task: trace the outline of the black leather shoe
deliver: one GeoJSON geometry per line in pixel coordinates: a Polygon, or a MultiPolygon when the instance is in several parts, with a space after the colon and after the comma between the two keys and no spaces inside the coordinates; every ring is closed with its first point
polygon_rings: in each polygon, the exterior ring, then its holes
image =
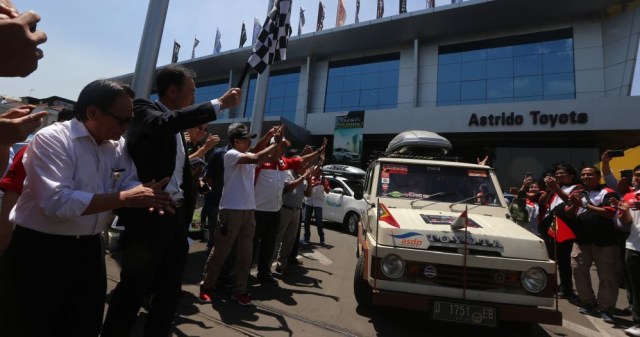
{"type": "Polygon", "coordinates": [[[260,275],[259,274],[258,279],[261,284],[272,284],[277,285],[278,283],[278,281],[270,274],[266,274],[264,275],[260,275]]]}

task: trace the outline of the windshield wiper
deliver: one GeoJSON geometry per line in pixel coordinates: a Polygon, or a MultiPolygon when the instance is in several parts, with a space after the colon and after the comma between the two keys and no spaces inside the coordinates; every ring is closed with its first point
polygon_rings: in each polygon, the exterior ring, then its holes
{"type": "Polygon", "coordinates": [[[417,198],[411,201],[410,204],[412,207],[414,203],[418,201],[431,199],[435,197],[446,196],[453,195],[456,193],[454,192],[446,192],[442,191],[444,192],[438,192],[433,194],[422,196],[424,197],[417,198]]]}
{"type": "MultiPolygon", "coordinates": [[[[482,196],[478,196],[476,195],[453,203],[450,205],[449,206],[452,211],[453,206],[470,200],[483,198],[482,196]]],[[[489,194],[485,196],[484,195],[484,199],[485,198],[493,198],[497,195],[493,194],[489,194]]]]}

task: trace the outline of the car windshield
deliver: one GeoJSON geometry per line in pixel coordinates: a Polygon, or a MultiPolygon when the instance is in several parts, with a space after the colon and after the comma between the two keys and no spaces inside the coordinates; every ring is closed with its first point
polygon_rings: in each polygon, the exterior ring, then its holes
{"type": "Polygon", "coordinates": [[[363,181],[360,179],[346,179],[344,182],[348,185],[350,189],[354,191],[354,193],[360,192],[361,194],[363,191],[363,181]]]}
{"type": "Polygon", "coordinates": [[[378,182],[377,195],[381,197],[412,199],[420,199],[447,202],[458,202],[472,204],[498,205],[499,203],[494,185],[488,169],[416,164],[410,164],[382,163],[380,177],[378,182]]]}

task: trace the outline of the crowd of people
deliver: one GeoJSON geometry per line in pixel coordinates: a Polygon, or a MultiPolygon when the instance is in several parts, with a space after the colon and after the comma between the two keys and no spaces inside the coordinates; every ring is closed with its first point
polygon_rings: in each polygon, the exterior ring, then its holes
{"type": "Polygon", "coordinates": [[[516,195],[509,208],[513,221],[545,240],[549,256],[557,262],[559,278],[558,296],[578,306],[579,313],[597,316],[614,325],[619,288],[625,288],[629,305],[622,311],[631,312],[634,325],[624,331],[630,336],[640,336],[640,278],[637,273],[640,253],[640,203],[636,204],[640,197],[640,164],[634,168],[631,176],[622,176],[619,181],[613,174],[609,164],[611,160],[610,151],[604,151],[601,168],[587,165],[579,171],[569,164],[558,164],[536,180],[531,172],[526,174],[521,187],[510,189],[516,195]],[[597,269],[598,283],[595,290],[591,277],[592,265],[597,269]]]}
{"type": "MultiPolygon", "coordinates": [[[[327,140],[315,149],[308,145],[297,151],[286,137],[283,124],[272,128],[251,146],[256,136],[242,123],[232,123],[227,130],[228,145],[216,148],[222,137],[208,134],[207,124],[224,110],[237,106],[243,91],[233,87],[219,98],[195,105],[195,73],[185,67],[170,65],[159,71],[155,79],[159,100],[136,99],[131,87],[111,80],[94,80],[81,90],[72,116],[61,116],[58,122],[40,129],[29,144],[9,162],[11,145],[24,139],[39,128],[47,112],[34,112],[34,105],[16,106],[0,116],[0,172],[9,172],[0,182],[4,194],[0,217],[0,336],[128,336],[145,301],[150,301],[144,336],[167,336],[175,318],[188,251],[188,232],[199,193],[206,196],[201,218],[209,227],[208,258],[205,264],[198,299],[203,303],[214,301],[219,280],[232,285],[231,297],[241,305],[253,305],[248,289],[249,271],[255,262],[260,285],[277,284],[271,270],[286,276],[289,265],[296,262],[304,206],[304,242],[310,242],[310,220],[315,217],[320,244],[326,242],[322,226],[322,204],[329,187],[321,172],[327,140]],[[106,292],[106,271],[102,234],[115,211],[124,230],[120,244],[121,274],[104,319],[106,292]]],[[[559,164],[539,179],[528,173],[509,208],[514,221],[544,240],[550,256],[557,262],[560,281],[558,295],[579,306],[580,313],[600,316],[605,321],[613,324],[619,285],[624,282],[634,325],[624,331],[631,336],[640,336],[640,172],[640,164],[618,181],[609,168],[610,155],[603,153],[602,168],[584,167],[578,172],[569,164],[559,164]],[[595,292],[589,271],[595,264],[599,281],[595,292]]],[[[0,76],[27,76],[35,70],[44,53],[37,47],[47,40],[46,34],[36,28],[41,16],[31,10],[21,14],[10,0],[0,0],[0,76]]]]}
{"type": "MultiPolygon", "coordinates": [[[[253,261],[258,265],[258,279],[263,284],[278,283],[271,275],[272,262],[277,259],[279,272],[284,273],[287,264],[296,261],[294,248],[303,196],[311,189],[311,176],[323,162],[326,139],[315,151],[308,145],[299,154],[286,138],[284,125],[272,128],[251,149],[251,140],[256,137],[244,124],[234,123],[228,129],[226,147],[213,149],[221,140],[219,135],[208,135],[208,124],[223,110],[237,106],[242,93],[240,88],[232,88],[219,98],[195,105],[195,73],[182,66],[170,65],[157,72],[155,82],[159,99],[154,102],[136,97],[129,85],[109,80],[96,80],[83,87],[71,116],[60,115],[58,122],[40,129],[45,112],[33,112],[34,106],[26,105],[11,109],[0,117],[0,172],[7,172],[0,184],[6,193],[0,215],[0,336],[129,336],[143,302],[149,304],[144,329],[145,336],[168,336],[172,326],[181,292],[182,281],[188,254],[188,230],[199,194],[208,194],[205,210],[212,231],[209,258],[204,268],[200,300],[209,303],[221,271],[235,280],[232,297],[244,306],[253,304],[246,288],[253,261]],[[124,229],[119,244],[120,280],[112,294],[105,318],[106,282],[105,253],[101,235],[112,221],[114,212],[124,229]],[[38,130],[32,140],[16,155],[10,156],[10,146],[38,130]],[[43,275],[57,275],[46,280],[46,299],[42,302],[43,275]],[[280,217],[282,209],[296,211],[280,217]],[[223,270],[225,260],[234,270],[223,270]]],[[[0,52],[0,76],[26,76],[35,70],[43,54],[36,46],[46,41],[46,35],[35,27],[40,18],[35,12],[19,13],[10,0],[0,0],[0,41],[5,47],[0,52]]]]}

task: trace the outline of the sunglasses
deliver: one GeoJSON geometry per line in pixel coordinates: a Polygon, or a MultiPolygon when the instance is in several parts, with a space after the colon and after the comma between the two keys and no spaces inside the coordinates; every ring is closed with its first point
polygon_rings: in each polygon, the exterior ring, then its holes
{"type": "Polygon", "coordinates": [[[208,127],[198,127],[197,129],[201,130],[202,131],[208,132],[208,127]]]}
{"type": "Polygon", "coordinates": [[[105,113],[117,121],[120,126],[123,126],[131,123],[133,116],[124,117],[120,117],[106,110],[101,110],[105,113]]]}

